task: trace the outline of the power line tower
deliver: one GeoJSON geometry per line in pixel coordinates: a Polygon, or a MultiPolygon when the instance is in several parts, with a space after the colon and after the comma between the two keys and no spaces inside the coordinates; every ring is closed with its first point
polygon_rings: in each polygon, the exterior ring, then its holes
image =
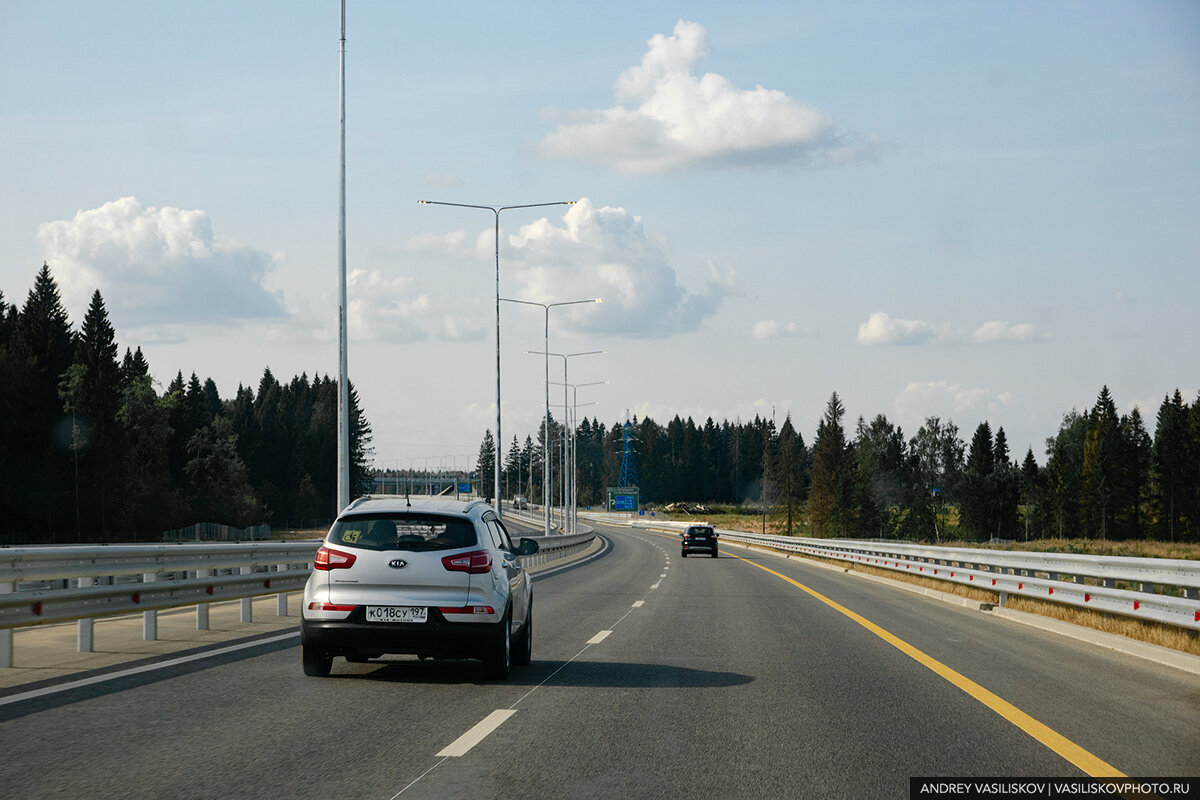
{"type": "Polygon", "coordinates": [[[635,437],[632,424],[627,410],[622,436],[622,459],[618,487],[609,487],[607,491],[607,510],[612,511],[638,511],[640,507],[640,491],[636,465],[635,437]]]}

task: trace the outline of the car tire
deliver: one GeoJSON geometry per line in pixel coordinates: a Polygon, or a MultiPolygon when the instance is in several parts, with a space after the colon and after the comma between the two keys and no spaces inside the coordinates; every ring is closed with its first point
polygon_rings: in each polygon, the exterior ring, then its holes
{"type": "Polygon", "coordinates": [[[304,674],[311,677],[325,677],[330,674],[332,663],[332,657],[326,650],[310,645],[302,645],[302,661],[304,674]]]}
{"type": "Polygon", "coordinates": [[[511,621],[511,616],[507,611],[488,651],[483,658],[485,674],[488,678],[498,680],[506,680],[510,677],[512,660],[511,621]]]}
{"type": "Polygon", "coordinates": [[[532,653],[532,600],[526,616],[525,624],[521,632],[517,637],[513,651],[512,658],[512,664],[523,666],[531,663],[532,653]]]}
{"type": "Polygon", "coordinates": [[[686,558],[688,554],[686,550],[682,550],[684,551],[681,551],[681,556],[682,558],[686,558]]]}
{"type": "Polygon", "coordinates": [[[718,556],[718,551],[714,548],[711,554],[712,559],[713,558],[717,558],[718,556]]]}

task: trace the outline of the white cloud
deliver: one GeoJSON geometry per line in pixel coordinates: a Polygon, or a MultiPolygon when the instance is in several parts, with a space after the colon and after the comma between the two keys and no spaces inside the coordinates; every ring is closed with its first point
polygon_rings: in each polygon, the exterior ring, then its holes
{"type": "Polygon", "coordinates": [[[858,327],[857,342],[864,345],[901,345],[924,344],[939,339],[938,331],[931,325],[925,322],[892,318],[884,312],[873,312],[867,321],[858,327]]]}
{"type": "Polygon", "coordinates": [[[542,140],[542,150],[551,157],[589,160],[612,164],[623,174],[650,174],[701,166],[709,167],[772,164],[840,163],[873,156],[873,150],[848,145],[827,115],[778,91],[763,88],[739,89],[721,75],[708,72],[698,77],[693,71],[711,50],[706,31],[697,23],[679,20],[671,36],[657,34],[650,39],[641,63],[622,72],[614,86],[616,105],[606,109],[562,113],[550,108],[542,116],[563,118],[555,130],[542,140]]]}
{"type": "Polygon", "coordinates": [[[170,207],[146,207],[134,197],[124,197],[95,209],[77,212],[73,219],[47,222],[38,226],[36,237],[44,259],[52,268],[72,316],[85,307],[92,293],[98,288],[104,296],[107,308],[124,323],[132,325],[190,322],[220,323],[228,321],[275,317],[283,314],[281,294],[264,289],[263,280],[280,258],[214,234],[209,216],[202,210],[186,210],[170,207]]]}
{"type": "Polygon", "coordinates": [[[414,278],[405,276],[387,278],[381,272],[353,269],[347,277],[347,315],[350,335],[361,339],[406,342],[422,341],[428,338],[422,324],[430,309],[429,296],[413,292],[414,278]]]}
{"type": "Polygon", "coordinates": [[[1049,337],[1040,332],[1032,325],[1027,323],[1017,324],[1010,324],[1006,321],[991,321],[983,324],[971,334],[971,341],[977,343],[1004,342],[1027,342],[1044,341],[1049,337]]]}
{"type": "Polygon", "coordinates": [[[696,330],[704,320],[716,312],[722,300],[735,292],[733,269],[708,264],[709,276],[701,293],[691,292],[681,286],[664,252],[647,237],[641,219],[621,208],[607,207],[595,208],[586,197],[565,211],[562,227],[546,217],[521,227],[518,233],[508,236],[501,254],[502,263],[519,287],[511,296],[517,299],[545,303],[599,297],[603,303],[563,308],[559,319],[578,330],[639,337],[664,337],[681,332],[696,330]]]}
{"type": "Polygon", "coordinates": [[[764,340],[787,337],[804,338],[814,338],[819,334],[810,326],[799,326],[793,322],[784,324],[773,320],[763,320],[755,324],[752,329],[752,334],[755,339],[764,340]]]}
{"type": "Polygon", "coordinates": [[[878,345],[967,344],[987,344],[1000,342],[1029,343],[1048,341],[1051,336],[1029,323],[1011,324],[1006,321],[987,321],[970,333],[952,328],[949,324],[936,325],[923,321],[894,318],[882,311],[872,313],[867,322],[860,324],[856,339],[859,344],[870,346],[878,345]]]}
{"type": "Polygon", "coordinates": [[[909,383],[893,401],[892,406],[896,422],[902,426],[908,436],[914,435],[926,418],[930,416],[953,419],[956,423],[973,425],[970,420],[961,420],[962,415],[969,415],[978,422],[1012,407],[1014,398],[1009,392],[997,393],[985,388],[969,387],[944,381],[909,383]]]}
{"type": "Polygon", "coordinates": [[[441,331],[441,338],[451,341],[482,341],[486,336],[487,326],[475,319],[451,316],[447,316],[443,319],[441,331]]]}
{"type": "Polygon", "coordinates": [[[449,255],[465,255],[464,247],[466,243],[467,235],[464,231],[455,231],[444,234],[421,234],[408,240],[404,246],[404,251],[412,253],[435,253],[449,255]]]}

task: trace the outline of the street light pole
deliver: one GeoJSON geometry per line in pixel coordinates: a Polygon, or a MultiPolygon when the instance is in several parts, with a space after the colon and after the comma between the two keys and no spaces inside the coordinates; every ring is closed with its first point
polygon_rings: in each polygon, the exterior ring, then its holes
{"type": "Polygon", "coordinates": [[[348,366],[346,239],[345,230],[346,214],[345,121],[345,61],[346,27],[345,0],[341,1],[340,68],[339,182],[338,247],[339,275],[339,362],[338,403],[337,504],[336,515],[350,503],[350,471],[348,366]]]}
{"type": "Polygon", "coordinates": [[[550,438],[549,370],[548,335],[549,310],[553,307],[602,302],[601,298],[544,304],[544,303],[506,298],[499,298],[504,301],[540,307],[545,311],[544,333],[545,351],[545,403],[546,407],[544,429],[544,489],[543,493],[544,517],[544,535],[548,536],[550,532],[551,519],[550,484],[550,462],[549,453],[551,445],[550,438]]]}
{"type": "Polygon", "coordinates": [[[505,206],[493,206],[418,200],[419,204],[437,205],[491,210],[494,215],[495,247],[495,306],[496,328],[496,424],[494,474],[494,505],[498,517],[503,517],[503,505],[501,495],[501,454],[502,450],[501,421],[500,315],[499,252],[499,219],[501,211],[559,205],[572,205],[577,201],[562,201],[546,203],[505,206]]]}
{"type": "Polygon", "coordinates": [[[572,532],[577,532],[577,513],[578,509],[577,492],[577,438],[574,433],[578,426],[577,417],[577,409],[579,405],[598,405],[596,401],[580,404],[577,400],[577,389],[583,387],[601,385],[605,385],[610,382],[605,380],[576,384],[563,384],[572,388],[572,397],[571,412],[572,416],[571,429],[571,494],[570,510],[572,519],[571,526],[572,532]]]}
{"type": "MultiPolygon", "coordinates": [[[[546,353],[526,350],[525,354],[542,354],[548,356],[556,356],[563,359],[564,374],[562,383],[564,394],[564,412],[568,409],[567,400],[568,375],[567,366],[569,357],[599,354],[606,354],[608,350],[589,351],[569,354],[555,353],[546,353]]],[[[569,478],[568,460],[569,456],[569,434],[564,428],[563,451],[562,497],[563,503],[564,515],[568,514],[569,478]]],[[[568,529],[573,532],[572,526],[567,525],[568,529]]]]}

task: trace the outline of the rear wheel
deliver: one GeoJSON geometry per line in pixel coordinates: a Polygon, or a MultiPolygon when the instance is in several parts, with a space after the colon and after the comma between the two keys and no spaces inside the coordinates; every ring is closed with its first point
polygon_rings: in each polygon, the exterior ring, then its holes
{"type": "Polygon", "coordinates": [[[332,663],[332,657],[324,650],[314,646],[302,645],[302,662],[305,675],[315,677],[324,677],[330,674],[332,663]]]}
{"type": "Polygon", "coordinates": [[[483,658],[485,674],[489,679],[506,680],[510,677],[512,660],[511,633],[511,616],[507,611],[499,626],[499,630],[488,651],[483,658]]]}
{"type": "Polygon", "coordinates": [[[686,558],[687,556],[688,555],[686,550],[682,550],[681,553],[681,557],[686,558]]]}
{"type": "Polygon", "coordinates": [[[527,665],[531,662],[532,650],[532,601],[531,603],[526,618],[525,624],[516,641],[512,657],[512,663],[516,665],[527,665]]]}
{"type": "Polygon", "coordinates": [[[711,553],[711,557],[716,558],[718,557],[718,552],[716,548],[714,548],[711,553]]]}

